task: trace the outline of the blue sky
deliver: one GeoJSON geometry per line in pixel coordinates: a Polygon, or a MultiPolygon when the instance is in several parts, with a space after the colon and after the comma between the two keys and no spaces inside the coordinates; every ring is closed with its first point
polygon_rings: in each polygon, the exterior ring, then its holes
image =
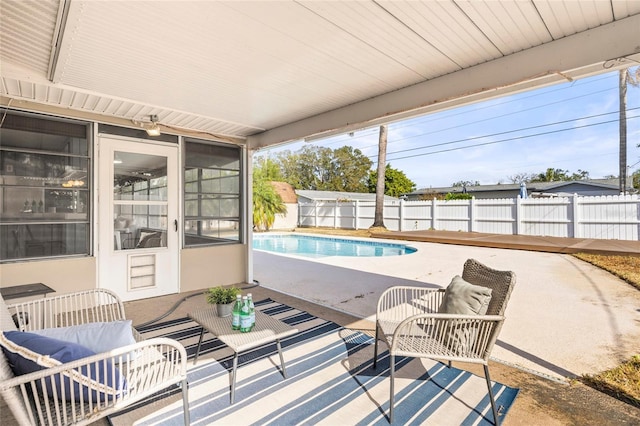
{"type": "MultiPolygon", "coordinates": [[[[402,171],[420,188],[448,186],[457,181],[478,181],[482,184],[510,183],[509,177],[521,173],[541,173],[549,167],[567,170],[572,173],[581,170],[588,171],[591,178],[601,178],[610,175],[618,176],[619,129],[618,122],[618,71],[556,85],[398,122],[389,125],[387,162],[394,168],[402,171]]],[[[640,168],[640,88],[629,87],[627,94],[627,163],[633,171],[640,168]]],[[[354,132],[354,136],[340,135],[311,143],[335,149],[347,145],[357,148],[373,160],[375,169],[377,158],[378,127],[354,132]]],[[[306,142],[295,142],[268,150],[261,150],[258,155],[285,150],[298,151],[306,142]]]]}

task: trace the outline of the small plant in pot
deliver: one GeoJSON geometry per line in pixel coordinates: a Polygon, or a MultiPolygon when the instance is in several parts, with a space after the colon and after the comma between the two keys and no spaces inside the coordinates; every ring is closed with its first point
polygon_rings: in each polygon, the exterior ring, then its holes
{"type": "Polygon", "coordinates": [[[210,288],[206,294],[208,303],[216,305],[217,313],[219,317],[231,316],[233,305],[236,300],[236,295],[240,294],[240,290],[234,287],[227,287],[219,286],[210,288]]]}

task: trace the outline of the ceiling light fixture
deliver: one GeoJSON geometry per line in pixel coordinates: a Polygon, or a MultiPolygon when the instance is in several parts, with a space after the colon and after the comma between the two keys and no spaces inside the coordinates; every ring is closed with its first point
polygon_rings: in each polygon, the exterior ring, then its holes
{"type": "Polygon", "coordinates": [[[158,116],[154,114],[150,116],[151,126],[145,128],[146,131],[149,136],[160,136],[161,134],[160,128],[158,124],[158,116]]]}

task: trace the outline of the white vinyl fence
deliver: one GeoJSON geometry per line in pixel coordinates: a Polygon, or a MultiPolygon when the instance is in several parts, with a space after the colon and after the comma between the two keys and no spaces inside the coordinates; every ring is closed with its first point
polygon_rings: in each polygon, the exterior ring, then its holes
{"type": "MultiPolygon", "coordinates": [[[[636,195],[585,197],[575,195],[570,197],[514,199],[491,199],[411,201],[386,202],[384,208],[384,223],[387,229],[395,231],[428,230],[426,229],[505,234],[604,239],[640,240],[640,197],[636,195]]],[[[352,229],[366,229],[373,224],[376,202],[356,201],[317,201],[313,203],[299,204],[299,227],[326,227],[352,229]]]]}

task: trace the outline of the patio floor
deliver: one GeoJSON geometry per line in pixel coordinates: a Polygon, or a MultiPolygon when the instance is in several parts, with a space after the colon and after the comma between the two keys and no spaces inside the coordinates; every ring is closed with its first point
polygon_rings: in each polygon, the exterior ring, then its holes
{"type": "MultiPolygon", "coordinates": [[[[517,272],[518,282],[507,313],[508,318],[493,356],[502,361],[490,363],[492,379],[521,390],[505,421],[505,425],[603,425],[640,424],[640,410],[574,381],[557,380],[558,376],[565,377],[585,372],[578,367],[585,367],[594,374],[606,364],[625,357],[620,348],[632,345],[640,326],[637,319],[640,294],[625,283],[609,274],[563,253],[569,253],[576,247],[587,247],[600,253],[640,253],[638,242],[603,241],[544,238],[493,236],[486,234],[429,231],[425,232],[385,233],[377,236],[395,240],[411,238],[412,246],[419,247],[418,255],[378,258],[344,258],[306,259],[254,251],[254,269],[259,285],[248,285],[255,299],[270,298],[350,328],[373,333],[371,312],[380,289],[391,284],[415,283],[445,285],[453,272],[458,273],[465,258],[472,257],[499,269],[511,268],[517,272]],[[501,355],[513,355],[533,364],[535,371],[503,361],[506,357],[501,355]],[[576,357],[566,362],[564,350],[576,357]],[[437,238],[448,241],[424,242],[427,238],[437,238]],[[544,306],[545,315],[540,317],[540,306],[544,306]],[[557,377],[546,376],[539,371],[545,371],[557,377]],[[544,303],[531,303],[537,299],[544,303]]],[[[185,294],[126,303],[127,316],[137,324],[151,320],[172,308],[185,294]]],[[[205,306],[204,296],[193,296],[179,303],[175,311],[164,319],[184,317],[189,311],[205,306]]],[[[482,376],[482,369],[467,363],[456,365],[482,376]]]]}
{"type": "MultiPolygon", "coordinates": [[[[565,425],[570,424],[593,425],[607,425],[638,424],[640,420],[640,410],[576,382],[569,384],[563,384],[545,379],[499,363],[490,363],[492,379],[508,385],[520,388],[520,393],[505,420],[504,425],[565,425]]],[[[127,315],[136,324],[146,322],[163,314],[186,296],[195,295],[178,304],[174,312],[162,320],[185,317],[189,311],[207,306],[204,296],[197,296],[198,292],[188,294],[178,294],[152,299],[129,302],[125,304],[127,315]]],[[[256,299],[269,298],[309,312],[315,315],[335,322],[349,328],[372,332],[374,324],[351,315],[259,286],[247,286],[243,292],[251,291],[256,299]]],[[[482,376],[482,368],[468,364],[453,363],[458,366],[482,376]]]]}

